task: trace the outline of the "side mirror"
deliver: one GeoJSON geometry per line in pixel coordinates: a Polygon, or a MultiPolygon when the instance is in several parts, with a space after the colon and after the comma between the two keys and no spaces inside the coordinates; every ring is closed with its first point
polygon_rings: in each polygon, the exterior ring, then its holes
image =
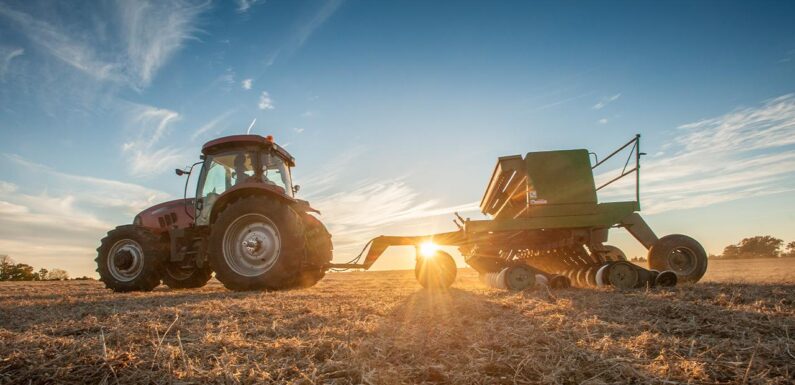
{"type": "Polygon", "coordinates": [[[294,194],[298,193],[298,192],[300,189],[300,185],[294,185],[292,189],[294,194]]]}
{"type": "Polygon", "coordinates": [[[175,169],[175,172],[177,176],[181,176],[186,174],[190,174],[190,171],[188,171],[180,169],[175,169]]]}

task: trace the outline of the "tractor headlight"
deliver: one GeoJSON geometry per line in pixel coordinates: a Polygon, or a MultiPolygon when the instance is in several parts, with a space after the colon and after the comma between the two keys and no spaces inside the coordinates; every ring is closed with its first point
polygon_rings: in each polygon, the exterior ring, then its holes
{"type": "Polygon", "coordinates": [[[140,226],[142,226],[142,220],[139,214],[134,217],[133,224],[133,225],[140,226]]]}

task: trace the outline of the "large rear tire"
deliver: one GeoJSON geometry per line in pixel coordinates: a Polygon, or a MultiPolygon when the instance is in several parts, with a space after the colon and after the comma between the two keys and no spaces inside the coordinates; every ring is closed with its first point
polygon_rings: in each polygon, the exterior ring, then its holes
{"type": "Polygon", "coordinates": [[[102,239],[100,247],[97,249],[98,255],[96,259],[100,279],[106,287],[117,292],[144,291],[151,291],[160,284],[162,263],[167,253],[167,249],[161,240],[147,229],[143,227],[132,225],[124,225],[112,230],[102,239]]]}
{"type": "Polygon", "coordinates": [[[313,286],[325,276],[326,267],[332,260],[333,247],[330,234],[323,224],[316,218],[308,214],[304,214],[304,224],[306,241],[306,255],[305,262],[292,287],[299,288],[308,288],[313,286]]]}
{"type": "Polygon", "coordinates": [[[675,272],[679,281],[686,282],[697,282],[702,278],[706,271],[708,262],[706,252],[702,246],[694,239],[684,235],[674,234],[660,238],[650,249],[648,255],[649,264],[650,268],[661,272],[669,270],[675,272]]]}
{"type": "Polygon", "coordinates": [[[184,289],[199,288],[205,286],[212,276],[212,268],[206,264],[202,268],[194,267],[184,267],[175,262],[166,263],[162,276],[163,283],[172,289],[184,289]]]}
{"type": "Polygon", "coordinates": [[[284,203],[264,196],[255,195],[242,198],[227,205],[217,218],[212,227],[209,242],[209,262],[217,277],[227,289],[238,291],[255,290],[278,290],[292,288],[300,272],[301,262],[305,252],[305,241],[303,224],[297,213],[284,203]]]}

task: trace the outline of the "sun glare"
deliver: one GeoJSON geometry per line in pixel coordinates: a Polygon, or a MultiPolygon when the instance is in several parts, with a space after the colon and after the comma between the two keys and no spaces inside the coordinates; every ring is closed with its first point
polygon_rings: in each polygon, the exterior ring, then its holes
{"type": "Polygon", "coordinates": [[[428,242],[421,243],[419,249],[420,255],[427,258],[429,257],[433,257],[435,254],[438,249],[439,251],[439,247],[438,245],[430,241],[428,242]]]}

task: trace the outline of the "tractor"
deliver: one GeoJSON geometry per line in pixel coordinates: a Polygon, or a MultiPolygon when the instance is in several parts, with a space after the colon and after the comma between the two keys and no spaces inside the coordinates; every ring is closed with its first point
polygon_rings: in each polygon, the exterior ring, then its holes
{"type": "Polygon", "coordinates": [[[226,288],[236,291],[255,290],[278,290],[312,286],[324,276],[332,257],[331,235],[315,215],[321,214],[306,201],[294,198],[300,187],[291,182],[291,168],[295,166],[295,160],[284,148],[275,143],[272,136],[236,135],[211,140],[202,147],[200,160],[187,169],[177,169],[175,174],[186,177],[184,198],[159,204],[144,210],[135,216],[132,224],[115,227],[101,242],[96,260],[100,278],[108,288],[118,292],[150,291],[162,283],[173,289],[197,288],[206,285],[213,273],[226,288]],[[194,199],[187,197],[188,183],[197,165],[201,165],[194,199]]]}

